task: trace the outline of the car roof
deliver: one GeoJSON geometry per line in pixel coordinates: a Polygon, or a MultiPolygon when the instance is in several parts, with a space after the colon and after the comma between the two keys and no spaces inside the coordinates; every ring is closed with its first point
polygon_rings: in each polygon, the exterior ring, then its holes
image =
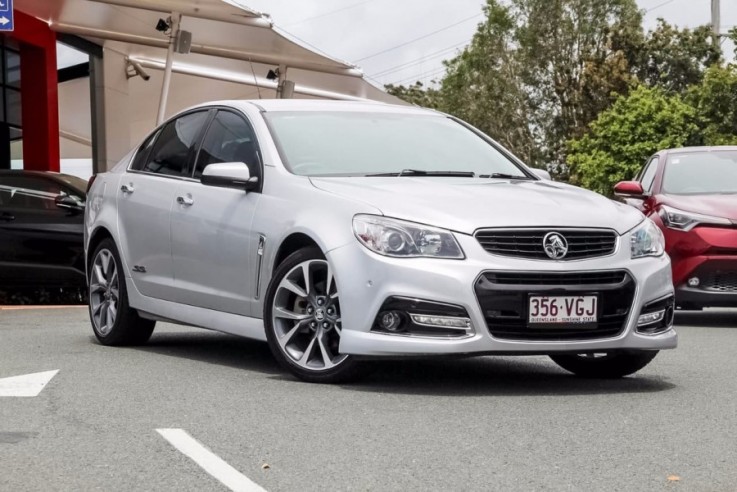
{"type": "Polygon", "coordinates": [[[53,178],[58,177],[74,177],[71,175],[65,174],[52,171],[42,171],[26,170],[12,169],[10,170],[0,170],[0,175],[11,175],[13,174],[34,176],[47,177],[53,178]]]}
{"type": "Polygon", "coordinates": [[[390,113],[410,114],[443,115],[436,111],[415,106],[390,104],[376,101],[366,100],[355,101],[337,100],[281,99],[260,99],[258,100],[233,100],[215,101],[199,105],[196,107],[219,106],[229,106],[241,108],[245,105],[255,106],[260,110],[265,112],[322,111],[340,111],[390,113]]]}
{"type": "Polygon", "coordinates": [[[737,151],[737,146],[692,146],[688,147],[665,149],[657,153],[664,155],[669,154],[678,154],[701,153],[707,152],[730,151],[737,151]]]}
{"type": "Polygon", "coordinates": [[[32,176],[44,178],[59,182],[64,185],[79,191],[84,192],[85,188],[76,185],[73,181],[62,179],[65,178],[71,178],[72,180],[81,179],[73,175],[55,172],[53,171],[44,171],[22,170],[15,169],[13,170],[0,170],[0,177],[2,176],[19,175],[32,176]]]}

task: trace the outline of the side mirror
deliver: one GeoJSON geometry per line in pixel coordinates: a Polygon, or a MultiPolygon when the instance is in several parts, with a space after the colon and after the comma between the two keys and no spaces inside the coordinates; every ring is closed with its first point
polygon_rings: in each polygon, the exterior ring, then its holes
{"type": "Polygon", "coordinates": [[[72,214],[81,213],[84,209],[84,204],[80,202],[71,196],[67,195],[59,195],[55,197],[55,203],[56,207],[63,209],[69,210],[72,214]]]}
{"type": "Polygon", "coordinates": [[[552,178],[549,172],[545,170],[536,168],[531,168],[531,170],[535,175],[544,180],[547,180],[552,181],[552,178]]]}
{"type": "Polygon", "coordinates": [[[242,162],[224,163],[210,164],[205,168],[201,177],[201,183],[208,186],[219,187],[233,188],[250,191],[258,188],[258,178],[251,176],[248,166],[242,162]]]}
{"type": "Polygon", "coordinates": [[[617,196],[625,198],[631,198],[642,199],[646,196],[641,184],[636,181],[623,181],[616,184],[614,188],[614,192],[617,196]]]}

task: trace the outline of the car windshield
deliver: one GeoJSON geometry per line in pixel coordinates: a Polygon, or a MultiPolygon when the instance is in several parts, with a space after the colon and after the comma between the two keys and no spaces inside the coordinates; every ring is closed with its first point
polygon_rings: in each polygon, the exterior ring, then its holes
{"type": "Polygon", "coordinates": [[[711,152],[677,153],[669,155],[666,165],[663,184],[663,191],[668,194],[737,194],[737,151],[715,151],[711,152]]]}
{"type": "Polygon", "coordinates": [[[298,111],[264,113],[279,148],[282,159],[293,174],[312,176],[346,176],[387,175],[405,176],[508,177],[525,179],[530,177],[499,150],[465,126],[443,115],[427,115],[369,112],[309,112],[298,111]]]}

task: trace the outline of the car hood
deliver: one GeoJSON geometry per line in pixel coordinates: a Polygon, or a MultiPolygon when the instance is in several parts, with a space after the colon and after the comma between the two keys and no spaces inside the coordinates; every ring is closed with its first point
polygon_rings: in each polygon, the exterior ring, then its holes
{"type": "Polygon", "coordinates": [[[663,203],[686,212],[690,212],[730,219],[734,222],[737,221],[737,195],[733,194],[725,194],[721,195],[716,194],[712,195],[666,195],[663,203]]]}
{"type": "Polygon", "coordinates": [[[384,215],[440,227],[470,235],[479,228],[498,227],[600,227],[612,228],[622,235],[643,220],[642,214],[634,208],[610,200],[598,194],[568,185],[547,181],[516,181],[512,180],[416,177],[334,177],[328,178],[311,178],[313,185],[321,190],[366,203],[381,210],[384,215]]]}

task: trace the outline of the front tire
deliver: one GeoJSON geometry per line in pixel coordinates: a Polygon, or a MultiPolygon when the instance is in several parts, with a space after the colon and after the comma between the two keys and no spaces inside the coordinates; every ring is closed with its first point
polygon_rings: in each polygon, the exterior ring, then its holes
{"type": "Polygon", "coordinates": [[[264,321],[268,344],[275,358],[287,370],[304,381],[320,383],[339,383],[355,379],[363,372],[364,366],[351,356],[338,351],[342,329],[341,313],[338,292],[330,266],[321,251],[316,248],[304,248],[287,257],[277,268],[270,283],[265,300],[264,321]]]}
{"type": "Polygon", "coordinates": [[[130,308],[128,302],[126,284],[118,251],[111,238],[102,240],[93,253],[88,274],[89,282],[89,314],[94,333],[97,339],[101,344],[111,346],[140,345],[148,341],[155,327],[155,321],[144,319],[140,317],[135,309],[130,308]]]}
{"type": "Polygon", "coordinates": [[[619,378],[633,374],[645,367],[654,359],[659,351],[633,351],[629,352],[621,352],[586,354],[572,354],[550,355],[551,359],[562,368],[581,377],[590,378],[619,378]]]}

